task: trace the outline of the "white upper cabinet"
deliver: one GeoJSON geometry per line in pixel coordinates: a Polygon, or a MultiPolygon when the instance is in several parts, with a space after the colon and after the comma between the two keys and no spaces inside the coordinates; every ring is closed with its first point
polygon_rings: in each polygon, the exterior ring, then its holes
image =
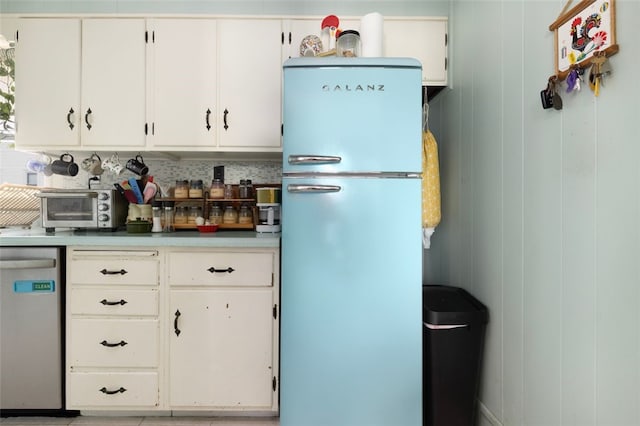
{"type": "Polygon", "coordinates": [[[68,149],[78,149],[80,145],[80,94],[81,22],[77,19],[22,19],[19,24],[18,41],[16,51],[16,120],[17,126],[16,143],[18,147],[27,149],[53,146],[68,149]]]}
{"type": "Polygon", "coordinates": [[[282,64],[281,51],[283,31],[281,19],[221,19],[218,23],[218,61],[219,83],[218,87],[219,103],[217,124],[220,149],[226,151],[279,151],[281,147],[281,84],[282,64]]]}
{"type": "Polygon", "coordinates": [[[96,149],[108,147],[117,147],[132,148],[145,146],[145,80],[146,66],[145,19],[112,19],[84,19],[82,23],[82,145],[96,149]]]}
{"type": "Polygon", "coordinates": [[[145,19],[87,19],[27,18],[20,21],[19,28],[18,51],[16,62],[16,116],[17,127],[16,143],[19,148],[32,149],[98,149],[140,147],[145,146],[145,19]]]}
{"type": "Polygon", "coordinates": [[[168,148],[179,150],[190,149],[212,149],[216,147],[217,117],[221,112],[217,102],[217,21],[212,19],[151,19],[148,24],[152,39],[152,47],[149,51],[149,113],[152,118],[152,128],[148,139],[150,147],[159,149],[168,148]]]}
{"type": "Polygon", "coordinates": [[[407,19],[384,19],[384,56],[405,57],[412,57],[417,59],[423,64],[423,85],[430,86],[447,86],[447,18],[421,18],[407,19]]]}

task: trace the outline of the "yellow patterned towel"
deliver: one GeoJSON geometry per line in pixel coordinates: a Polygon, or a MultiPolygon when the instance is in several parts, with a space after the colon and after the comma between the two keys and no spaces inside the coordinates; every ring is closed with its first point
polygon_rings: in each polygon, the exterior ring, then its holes
{"type": "Polygon", "coordinates": [[[439,171],[438,150],[435,138],[431,132],[428,130],[423,133],[422,173],[422,208],[423,230],[423,248],[430,248],[430,238],[441,219],[441,200],[439,171]]]}

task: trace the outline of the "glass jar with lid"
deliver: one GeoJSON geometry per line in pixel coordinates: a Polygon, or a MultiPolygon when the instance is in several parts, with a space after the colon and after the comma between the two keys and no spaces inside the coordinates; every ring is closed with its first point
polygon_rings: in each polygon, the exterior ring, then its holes
{"type": "Polygon", "coordinates": [[[190,184],[189,193],[188,191],[189,198],[202,198],[203,196],[203,181],[201,180],[192,180],[191,179],[190,184]]]}
{"type": "Polygon", "coordinates": [[[163,204],[164,215],[163,220],[163,232],[174,232],[174,201],[164,201],[163,204]]]}
{"type": "Polygon", "coordinates": [[[231,205],[227,205],[225,208],[223,215],[223,223],[226,224],[234,224],[238,222],[238,213],[236,209],[231,205]]]}
{"type": "Polygon", "coordinates": [[[221,179],[215,178],[217,179],[213,179],[209,192],[209,198],[216,199],[220,199],[224,198],[224,184],[223,184],[221,179]]]}
{"type": "Polygon", "coordinates": [[[187,207],[185,206],[177,206],[175,210],[174,220],[174,224],[177,225],[184,225],[188,223],[188,214],[187,207]]]}
{"type": "Polygon", "coordinates": [[[215,203],[217,204],[212,205],[209,214],[209,220],[211,224],[219,224],[223,223],[223,212],[222,208],[219,204],[215,203]]]}
{"type": "Polygon", "coordinates": [[[336,56],[341,57],[355,57],[360,56],[360,35],[358,31],[354,30],[346,30],[341,32],[337,39],[336,44],[336,56]]]}
{"type": "Polygon", "coordinates": [[[177,180],[175,185],[174,192],[174,197],[177,198],[188,198],[189,196],[189,181],[187,180],[177,180]]]}
{"type": "Polygon", "coordinates": [[[196,220],[198,217],[202,217],[202,207],[200,206],[190,206],[189,209],[188,220],[188,224],[196,225],[196,220]]]}
{"type": "Polygon", "coordinates": [[[252,224],[253,222],[253,216],[250,207],[246,204],[242,204],[240,208],[239,214],[238,217],[238,223],[243,224],[252,224]]]}

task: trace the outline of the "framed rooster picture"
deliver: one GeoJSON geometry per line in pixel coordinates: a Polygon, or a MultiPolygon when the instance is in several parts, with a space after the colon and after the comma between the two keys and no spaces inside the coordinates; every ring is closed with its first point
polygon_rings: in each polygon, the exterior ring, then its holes
{"type": "Polygon", "coordinates": [[[619,49],[616,43],[615,28],[615,0],[583,0],[565,13],[558,17],[556,21],[549,26],[549,31],[554,31],[555,47],[555,59],[556,75],[561,79],[565,78],[573,66],[577,65],[583,68],[589,67],[594,56],[605,54],[608,57],[616,53],[619,49]]]}

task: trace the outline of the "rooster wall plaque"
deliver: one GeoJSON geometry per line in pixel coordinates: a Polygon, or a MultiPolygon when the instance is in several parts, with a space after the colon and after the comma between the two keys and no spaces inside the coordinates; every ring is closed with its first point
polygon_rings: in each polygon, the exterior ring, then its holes
{"type": "MultiPolygon", "coordinates": [[[[549,26],[549,30],[554,31],[555,47],[555,60],[556,74],[560,80],[565,78],[573,66],[579,66],[583,69],[591,65],[594,54],[610,56],[616,53],[620,49],[616,43],[615,28],[615,9],[614,0],[583,0],[564,14],[564,10],[556,21],[549,26]]],[[[565,10],[570,4],[572,0],[568,0],[565,10]]]]}

